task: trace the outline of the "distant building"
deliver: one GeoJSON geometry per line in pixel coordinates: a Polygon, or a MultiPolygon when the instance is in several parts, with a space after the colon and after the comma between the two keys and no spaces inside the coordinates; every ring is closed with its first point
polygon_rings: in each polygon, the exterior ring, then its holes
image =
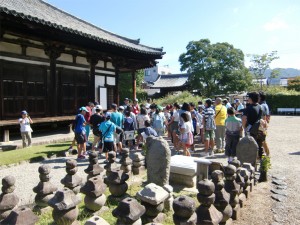
{"type": "Polygon", "coordinates": [[[149,82],[151,83],[156,81],[157,80],[159,75],[164,75],[171,74],[171,71],[168,65],[164,65],[166,66],[160,67],[157,66],[153,67],[144,69],[144,81],[149,82]]]}

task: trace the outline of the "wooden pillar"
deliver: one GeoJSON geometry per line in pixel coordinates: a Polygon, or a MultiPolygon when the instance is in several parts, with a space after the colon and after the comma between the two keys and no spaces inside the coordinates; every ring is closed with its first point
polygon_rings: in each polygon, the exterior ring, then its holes
{"type": "Polygon", "coordinates": [[[115,83],[115,90],[114,97],[114,101],[118,106],[119,104],[119,95],[120,97],[119,92],[119,76],[120,72],[118,68],[116,68],[115,83]]]}
{"type": "Polygon", "coordinates": [[[132,72],[132,84],[133,96],[133,100],[136,99],[136,72],[134,69],[132,72]]]}
{"type": "Polygon", "coordinates": [[[58,91],[59,85],[58,80],[58,76],[56,68],[56,61],[59,56],[60,56],[62,48],[61,46],[58,47],[50,44],[49,46],[47,43],[45,50],[45,54],[49,57],[50,61],[50,80],[48,96],[48,101],[50,104],[49,111],[50,109],[50,115],[53,116],[57,116],[58,114],[58,91]]]}
{"type": "Polygon", "coordinates": [[[90,101],[94,102],[95,100],[95,68],[97,64],[99,59],[98,59],[94,57],[88,57],[87,60],[89,62],[90,66],[89,83],[89,92],[88,97],[89,95],[89,101],[90,101]]]}

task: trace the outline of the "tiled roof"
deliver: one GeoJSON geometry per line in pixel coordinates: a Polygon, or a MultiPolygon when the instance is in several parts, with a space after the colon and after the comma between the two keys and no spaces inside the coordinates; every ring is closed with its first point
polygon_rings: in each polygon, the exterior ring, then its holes
{"type": "Polygon", "coordinates": [[[179,87],[183,86],[187,83],[189,76],[189,74],[172,74],[168,75],[160,75],[158,79],[155,81],[153,86],[150,87],[152,88],[162,88],[175,87],[179,87]]]}
{"type": "Polygon", "coordinates": [[[104,43],[115,46],[146,54],[162,56],[164,54],[162,48],[154,48],[139,44],[139,40],[134,40],[130,39],[111,33],[76,17],[61,10],[51,5],[40,0],[0,0],[0,13],[3,14],[3,13],[14,16],[21,19],[26,20],[33,21],[37,23],[45,25],[56,29],[75,34],[104,43]]]}

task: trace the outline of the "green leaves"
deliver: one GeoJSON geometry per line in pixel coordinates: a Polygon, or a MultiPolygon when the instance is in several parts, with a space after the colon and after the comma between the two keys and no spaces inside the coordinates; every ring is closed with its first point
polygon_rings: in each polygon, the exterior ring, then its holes
{"type": "Polygon", "coordinates": [[[234,48],[234,46],[226,42],[222,43],[211,44],[209,39],[202,39],[198,41],[190,41],[186,48],[188,52],[180,54],[179,60],[181,67],[181,71],[186,71],[191,74],[189,82],[194,89],[200,89],[200,92],[207,96],[226,92],[232,90],[232,87],[238,86],[240,90],[235,90],[233,91],[245,90],[246,86],[251,84],[248,78],[244,80],[244,75],[248,76],[248,72],[244,65],[244,55],[242,51],[234,48]],[[241,79],[245,81],[243,85],[235,85],[235,82],[239,82],[241,79]],[[240,74],[239,79],[235,79],[235,74],[240,74]]]}

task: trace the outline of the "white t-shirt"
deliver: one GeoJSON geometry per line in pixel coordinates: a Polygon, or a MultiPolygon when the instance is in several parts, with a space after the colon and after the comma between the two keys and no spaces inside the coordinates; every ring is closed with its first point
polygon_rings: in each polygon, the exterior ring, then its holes
{"type": "Polygon", "coordinates": [[[23,132],[30,132],[32,131],[30,126],[30,122],[28,118],[25,118],[23,121],[23,118],[21,118],[19,119],[20,127],[20,131],[23,132]]]}
{"type": "Polygon", "coordinates": [[[183,127],[184,131],[182,134],[182,139],[187,139],[188,137],[188,135],[186,135],[190,132],[193,132],[192,125],[189,121],[188,122],[184,122],[181,126],[182,129],[183,127]]]}
{"type": "Polygon", "coordinates": [[[180,117],[179,116],[179,112],[176,110],[173,111],[174,122],[179,122],[180,117]]]}
{"type": "Polygon", "coordinates": [[[150,121],[150,119],[148,115],[138,114],[136,117],[136,119],[138,123],[138,127],[139,129],[144,128],[145,128],[144,122],[147,120],[150,121]]]}

